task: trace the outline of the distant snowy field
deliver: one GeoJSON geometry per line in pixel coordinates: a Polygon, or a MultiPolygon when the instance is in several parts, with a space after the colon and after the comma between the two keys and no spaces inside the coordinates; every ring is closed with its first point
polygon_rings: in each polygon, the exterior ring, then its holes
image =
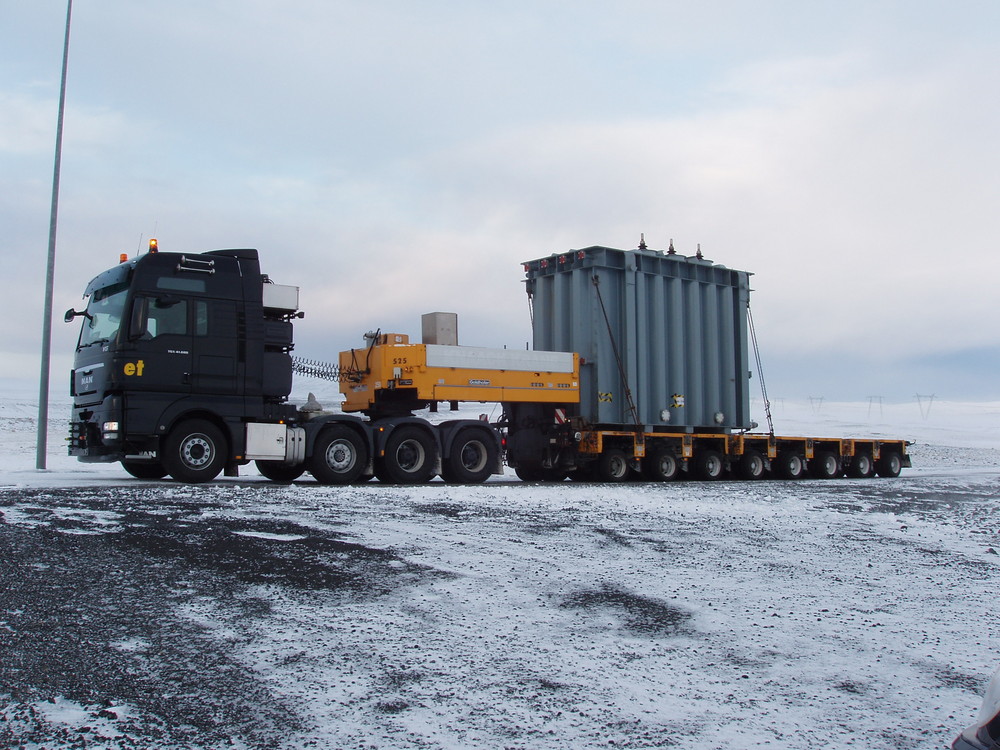
{"type": "MultiPolygon", "coordinates": [[[[775,430],[785,434],[884,436],[911,438],[914,467],[897,479],[641,484],[525,484],[508,475],[480,486],[322,487],[305,478],[290,488],[265,482],[249,466],[242,477],[199,487],[133,480],[116,466],[83,465],[62,455],[68,405],[53,403],[47,472],[34,470],[35,400],[12,386],[0,401],[0,533],[26,556],[51,543],[53,559],[24,561],[25,578],[6,578],[0,601],[0,648],[20,659],[38,646],[22,622],[33,613],[28,587],[64,591],[88,623],[134,605],[137,615],[90,634],[58,657],[88,679],[45,676],[0,686],[0,738],[30,747],[85,747],[632,748],[943,748],[974,719],[985,682],[1000,663],[1000,621],[995,617],[1000,535],[1000,403],[773,403],[775,430]],[[101,604],[73,589],[81,574],[59,578],[58,569],[84,561],[109,582],[127,576],[130,593],[101,604]],[[117,671],[142,676],[143,691],[113,680],[117,671]]],[[[305,383],[318,397],[335,401],[327,385],[305,383]]],[[[72,641],[57,618],[53,640],[72,641]]]]}

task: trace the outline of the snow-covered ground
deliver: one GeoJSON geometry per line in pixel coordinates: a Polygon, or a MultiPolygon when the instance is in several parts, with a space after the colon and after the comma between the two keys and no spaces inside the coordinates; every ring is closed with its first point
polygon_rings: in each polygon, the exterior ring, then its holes
{"type": "Polygon", "coordinates": [[[913,466],[898,479],[642,484],[525,484],[508,475],[480,486],[322,487],[306,479],[287,488],[263,481],[253,473],[200,487],[133,480],[116,466],[81,465],[62,455],[66,405],[54,404],[47,472],[34,468],[34,400],[16,393],[0,400],[0,541],[0,717],[0,740],[29,747],[646,748],[941,748],[974,719],[986,681],[1000,662],[1000,623],[995,616],[1000,542],[1000,403],[773,403],[776,431],[787,434],[883,435],[913,439],[913,466]]]}

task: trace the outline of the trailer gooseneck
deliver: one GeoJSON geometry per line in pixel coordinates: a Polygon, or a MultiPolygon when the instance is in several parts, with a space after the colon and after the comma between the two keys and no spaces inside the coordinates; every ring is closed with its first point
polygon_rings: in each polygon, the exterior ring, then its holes
{"type": "Polygon", "coordinates": [[[68,451],[83,461],[119,462],[132,476],[203,483],[255,460],[262,475],[277,481],[292,481],[308,471],[320,483],[342,484],[371,479],[397,483],[423,483],[437,476],[454,483],[476,483],[502,471],[504,459],[524,480],[622,481],[636,472],[651,481],[669,481],[684,472],[708,481],[732,473],[743,478],[778,477],[895,476],[910,463],[904,440],[830,439],[754,433],[749,417],[747,327],[748,273],[673,253],[593,247],[526,263],[527,289],[533,305],[534,352],[458,346],[454,320],[448,313],[425,316],[423,343],[410,343],[406,334],[368,333],[365,347],[340,353],[336,366],[293,360],[293,321],[300,317],[297,288],[274,284],[261,272],[257,250],[218,250],[199,254],[159,253],[152,242],[150,252],[101,273],[86,287],[87,309],[67,311],[66,320],[83,317],[71,381],[73,405],[68,451]],[[287,404],[294,370],[336,379],[345,398],[341,411],[287,404]],[[433,423],[413,413],[442,403],[499,402],[504,415],[497,424],[463,418],[433,423]]]}

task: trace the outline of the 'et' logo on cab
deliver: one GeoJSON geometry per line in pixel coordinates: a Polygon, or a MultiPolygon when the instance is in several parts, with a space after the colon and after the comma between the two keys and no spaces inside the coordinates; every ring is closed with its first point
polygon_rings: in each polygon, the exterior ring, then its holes
{"type": "Polygon", "coordinates": [[[126,362],[123,367],[124,376],[142,376],[144,367],[144,361],[140,359],[136,362],[126,362]]]}

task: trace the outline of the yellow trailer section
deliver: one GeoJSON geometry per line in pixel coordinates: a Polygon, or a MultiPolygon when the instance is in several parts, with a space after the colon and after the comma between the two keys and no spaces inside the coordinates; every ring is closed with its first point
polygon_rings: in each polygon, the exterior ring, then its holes
{"type": "Polygon", "coordinates": [[[574,404],[579,402],[579,357],[576,353],[514,350],[430,344],[409,344],[405,335],[384,334],[369,348],[341,352],[339,356],[340,388],[346,399],[342,410],[352,412],[372,410],[390,392],[395,399],[422,402],[501,402],[574,404]]]}

